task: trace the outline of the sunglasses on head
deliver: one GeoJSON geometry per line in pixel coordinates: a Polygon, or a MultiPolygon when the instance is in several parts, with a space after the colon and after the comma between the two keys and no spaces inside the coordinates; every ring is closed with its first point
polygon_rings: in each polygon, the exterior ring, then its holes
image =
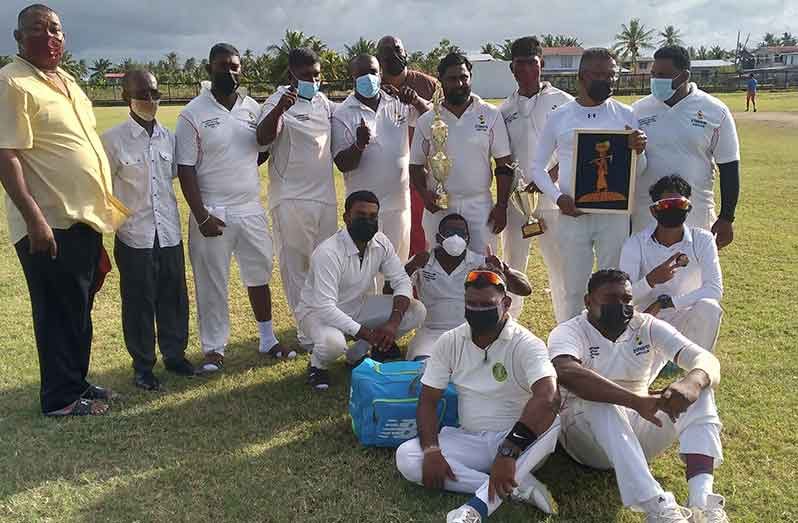
{"type": "Polygon", "coordinates": [[[499,286],[506,289],[506,285],[503,279],[495,272],[484,270],[475,270],[468,273],[465,282],[466,285],[473,284],[481,279],[488,282],[490,285],[499,286]]]}
{"type": "Polygon", "coordinates": [[[692,207],[690,200],[684,197],[680,197],[678,198],[668,198],[659,200],[653,203],[651,207],[654,211],[675,210],[691,211],[692,207]]]}

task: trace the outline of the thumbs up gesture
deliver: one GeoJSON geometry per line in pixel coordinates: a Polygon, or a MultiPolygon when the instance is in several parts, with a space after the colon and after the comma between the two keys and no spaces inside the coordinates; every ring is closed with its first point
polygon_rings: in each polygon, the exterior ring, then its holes
{"type": "Polygon", "coordinates": [[[356,141],[357,147],[361,150],[365,149],[369,143],[371,138],[371,131],[362,117],[360,124],[356,130],[356,141]]]}

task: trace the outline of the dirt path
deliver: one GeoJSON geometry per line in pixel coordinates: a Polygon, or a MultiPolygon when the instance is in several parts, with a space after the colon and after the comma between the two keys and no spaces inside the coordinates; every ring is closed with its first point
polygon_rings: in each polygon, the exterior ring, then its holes
{"type": "Polygon", "coordinates": [[[771,112],[764,111],[760,112],[737,112],[733,114],[736,121],[753,121],[771,124],[775,127],[788,128],[798,128],[798,112],[771,112]]]}

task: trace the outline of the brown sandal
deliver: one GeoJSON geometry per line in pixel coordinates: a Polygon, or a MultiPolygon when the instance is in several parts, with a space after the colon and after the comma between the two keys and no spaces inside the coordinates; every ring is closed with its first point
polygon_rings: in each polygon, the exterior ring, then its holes
{"type": "Polygon", "coordinates": [[[101,416],[107,414],[110,409],[108,405],[102,401],[83,398],[77,400],[70,405],[62,409],[43,414],[48,417],[91,416],[101,416]],[[100,407],[100,410],[95,410],[95,407],[100,407]]]}

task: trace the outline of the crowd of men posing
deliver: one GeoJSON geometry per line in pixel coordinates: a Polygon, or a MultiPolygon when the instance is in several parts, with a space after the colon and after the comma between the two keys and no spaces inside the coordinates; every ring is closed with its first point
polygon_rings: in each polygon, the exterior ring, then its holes
{"type": "Polygon", "coordinates": [[[122,86],[130,118],[98,137],[91,104],[74,79],[58,67],[65,42],[58,15],[43,5],[23,9],[15,35],[20,55],[0,71],[0,179],[6,191],[9,232],[28,283],[41,373],[41,408],[46,416],[106,414],[112,391],[87,382],[92,333],[91,304],[110,266],[100,234],[116,232],[114,255],[119,272],[124,340],[133,362],[135,386],[152,391],[161,387],[154,374],[156,338],[167,370],[180,375],[222,372],[229,333],[228,287],[231,257],[235,255],[260,333],[259,352],[274,358],[295,358],[300,347],[310,353],[308,384],[321,392],[330,386],[329,366],[343,354],[351,366],[364,359],[426,359],[418,411],[419,436],[398,448],[396,462],[403,477],[422,485],[475,495],[447,516],[447,522],[481,522],[507,498],[527,502],[550,514],[555,508],[550,492],[531,474],[560,443],[572,458],[585,466],[615,470],[623,504],[645,512],[649,522],[725,522],[724,499],[713,491],[713,471],[723,460],[714,391],[720,381],[720,365],[713,353],[721,320],[722,281],[718,250],[731,242],[739,185],[739,145],[729,108],[691,83],[688,51],[675,45],[655,52],[650,94],[630,107],[611,98],[619,67],[608,49],[587,49],[579,65],[577,99],[542,81],[543,49],[533,36],[513,42],[511,67],[519,88],[497,108],[471,92],[471,63],[456,52],[440,60],[437,79],[408,69],[403,42],[389,35],[380,40],[377,56],[360,55],[351,62],[354,92],[338,105],[320,92],[321,62],[311,49],[293,49],[288,58],[290,81],[261,105],[238,90],[242,70],[238,51],[229,44],[215,44],[209,54],[209,83],[181,112],[174,135],[156,120],[160,96],[156,77],[144,69],[127,72],[122,86]],[[633,214],[584,214],[575,206],[572,188],[575,129],[630,130],[628,146],[639,153],[633,214]],[[507,203],[515,178],[514,162],[521,166],[527,190],[541,192],[536,214],[546,227],[537,244],[545,263],[557,326],[545,343],[517,322],[531,289],[526,273],[530,242],[520,231],[527,218],[507,203]],[[448,126],[446,153],[453,163],[446,184],[448,209],[441,209],[427,172],[434,112],[430,100],[438,84],[445,95],[439,115],[448,126]],[[175,176],[190,209],[188,249],[193,271],[203,361],[195,368],[186,358],[189,306],[175,176]],[[678,439],[690,496],[685,509],[652,477],[648,463],[678,439]],[[288,304],[297,324],[298,347],[280,343],[272,329],[270,280],[275,252],[288,304]],[[458,388],[460,427],[438,430],[437,403],[450,381],[458,388]],[[668,361],[684,369],[683,376],[658,392],[648,389],[668,361]],[[346,191],[344,227],[338,229],[333,163],[343,174],[346,191]],[[269,159],[268,214],[262,205],[258,166],[269,159]],[[713,186],[716,165],[722,190],[719,217],[715,214],[713,186]],[[404,357],[395,340],[416,330],[404,357]]]}

